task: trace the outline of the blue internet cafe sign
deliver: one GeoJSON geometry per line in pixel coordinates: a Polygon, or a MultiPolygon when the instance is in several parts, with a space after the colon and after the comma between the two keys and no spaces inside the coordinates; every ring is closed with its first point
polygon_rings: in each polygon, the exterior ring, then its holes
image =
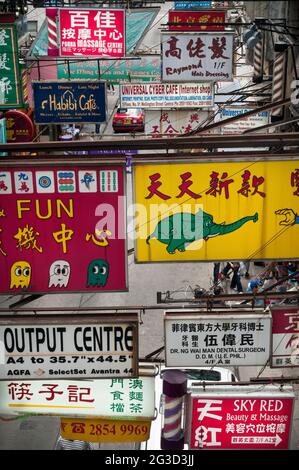
{"type": "Polygon", "coordinates": [[[106,90],[104,81],[94,80],[85,81],[80,80],[76,81],[58,81],[60,82],[45,81],[33,82],[33,95],[34,101],[35,123],[40,124],[83,123],[98,123],[106,121],[106,90]]]}
{"type": "Polygon", "coordinates": [[[198,10],[206,8],[211,8],[212,1],[175,1],[174,4],[175,10],[198,10]]]}

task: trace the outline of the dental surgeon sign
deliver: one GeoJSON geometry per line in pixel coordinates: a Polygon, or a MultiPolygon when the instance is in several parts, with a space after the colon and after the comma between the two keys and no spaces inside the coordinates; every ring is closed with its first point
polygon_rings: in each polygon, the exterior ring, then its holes
{"type": "Polygon", "coordinates": [[[74,317],[59,315],[38,317],[20,317],[13,320],[9,317],[0,317],[0,379],[3,380],[20,378],[35,379],[47,378],[56,380],[60,378],[69,379],[73,378],[80,379],[93,378],[134,377],[138,376],[138,320],[137,315],[121,315],[114,319],[110,316],[100,315],[89,316],[78,314],[74,317]]]}
{"type": "Polygon", "coordinates": [[[79,80],[77,81],[61,81],[57,82],[45,81],[32,83],[34,100],[35,122],[39,124],[54,124],[80,122],[84,123],[91,122],[97,123],[106,121],[106,94],[105,83],[97,80],[91,80],[87,81],[79,80]]]}
{"type": "Polygon", "coordinates": [[[124,167],[120,165],[100,165],[84,163],[79,166],[57,160],[55,164],[44,164],[40,162],[38,166],[28,163],[21,166],[3,163],[0,172],[0,293],[8,293],[12,295],[20,295],[31,293],[98,292],[127,290],[126,263],[125,203],[124,174],[124,167]]]}

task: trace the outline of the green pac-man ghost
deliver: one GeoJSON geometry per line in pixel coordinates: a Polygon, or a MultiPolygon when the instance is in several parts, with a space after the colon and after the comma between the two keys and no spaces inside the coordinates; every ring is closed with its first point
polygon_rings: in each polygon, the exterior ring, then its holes
{"type": "Polygon", "coordinates": [[[100,287],[101,286],[105,286],[107,282],[109,271],[109,265],[107,261],[105,260],[99,259],[95,259],[89,263],[87,275],[87,280],[86,287],[89,287],[90,285],[94,287],[96,286],[100,287]]]}

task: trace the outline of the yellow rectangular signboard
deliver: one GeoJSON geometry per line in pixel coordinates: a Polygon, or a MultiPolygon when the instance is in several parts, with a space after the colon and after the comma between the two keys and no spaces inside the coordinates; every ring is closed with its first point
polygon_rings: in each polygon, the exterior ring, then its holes
{"type": "Polygon", "coordinates": [[[135,211],[136,262],[185,261],[200,261],[256,259],[291,259],[299,257],[299,160],[253,161],[222,161],[203,163],[186,163],[137,164],[134,169],[135,211]]]}
{"type": "Polygon", "coordinates": [[[64,418],[61,421],[61,436],[66,439],[77,440],[92,442],[141,442],[149,439],[151,421],[120,420],[98,419],[65,418],[64,418]]]}

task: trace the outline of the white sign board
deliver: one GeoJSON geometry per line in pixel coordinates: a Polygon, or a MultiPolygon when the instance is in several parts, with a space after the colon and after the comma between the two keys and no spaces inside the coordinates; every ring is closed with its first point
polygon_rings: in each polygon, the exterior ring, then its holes
{"type": "Polygon", "coordinates": [[[138,375],[136,365],[138,358],[137,348],[138,336],[138,322],[137,317],[124,322],[119,316],[116,323],[101,315],[94,316],[76,315],[76,317],[58,316],[61,318],[25,318],[0,317],[0,343],[2,351],[2,357],[0,357],[0,379],[31,379],[51,378],[56,380],[60,378],[97,378],[120,377],[133,377],[138,375]]]}
{"type": "Polygon", "coordinates": [[[0,414],[4,415],[30,413],[47,415],[109,417],[113,419],[126,418],[139,420],[143,418],[152,419],[155,413],[154,387],[154,377],[140,377],[132,379],[121,379],[77,381],[64,380],[38,381],[32,381],[22,378],[22,381],[0,381],[0,414]]]}
{"type": "Polygon", "coordinates": [[[166,366],[184,367],[193,366],[236,366],[263,365],[269,360],[271,332],[271,316],[262,312],[253,314],[236,312],[228,314],[215,312],[208,314],[189,311],[185,313],[169,311],[165,313],[164,323],[165,331],[165,358],[166,366]]]}
{"type": "Polygon", "coordinates": [[[170,32],[164,33],[163,31],[161,40],[162,46],[162,80],[166,82],[219,81],[232,81],[233,65],[233,33],[226,33],[222,32],[214,33],[206,33],[198,32],[190,33],[170,32]]]}
{"type": "Polygon", "coordinates": [[[179,134],[184,134],[196,129],[201,125],[208,120],[209,115],[209,111],[185,110],[152,110],[146,109],[145,131],[146,135],[151,134],[153,138],[157,137],[161,134],[166,137],[175,137],[179,134]]]}
{"type": "MultiPolygon", "coordinates": [[[[262,111],[249,116],[223,126],[221,129],[221,134],[239,134],[245,131],[266,125],[269,123],[269,111],[262,111]]],[[[225,107],[221,112],[221,120],[225,122],[224,120],[238,115],[242,115],[252,110],[254,108],[229,107],[225,107]]],[[[262,130],[258,132],[267,132],[267,130],[262,130]]]]}
{"type": "Polygon", "coordinates": [[[176,83],[152,83],[144,84],[131,84],[121,85],[121,107],[128,107],[159,108],[202,108],[213,107],[213,83],[186,83],[182,84],[176,83]]]}
{"type": "Polygon", "coordinates": [[[272,344],[271,367],[275,368],[288,367],[299,367],[299,310],[297,306],[272,306],[270,310],[272,314],[272,344]]]}

